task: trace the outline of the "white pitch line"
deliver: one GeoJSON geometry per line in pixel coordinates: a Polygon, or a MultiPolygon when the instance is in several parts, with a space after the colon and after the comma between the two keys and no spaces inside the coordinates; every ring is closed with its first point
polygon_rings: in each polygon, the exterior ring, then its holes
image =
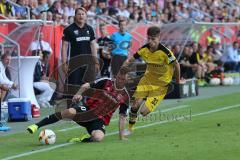
{"type": "MultiPolygon", "coordinates": [[[[76,129],[83,128],[80,126],[76,126],[74,127],[66,128],[58,130],[56,131],[63,132],[76,129]]],[[[118,120],[118,118],[114,118],[116,119],[112,119],[111,122],[114,122],[118,120]]],[[[156,112],[152,112],[151,114],[158,113],[156,112]]]]}
{"type": "MultiPolygon", "coordinates": [[[[188,105],[178,105],[180,106],[173,107],[168,109],[160,110],[160,112],[166,112],[178,109],[186,108],[190,106],[188,105]]],[[[81,128],[81,126],[73,126],[75,127],[71,127],[58,130],[59,132],[63,132],[67,131],[81,128]]],[[[110,121],[112,122],[116,121],[119,119],[117,118],[112,120],[110,121]]],[[[159,112],[157,111],[153,112],[150,114],[154,114],[159,112]]]]}
{"type": "MultiPolygon", "coordinates": [[[[2,159],[3,160],[11,160],[13,159],[22,157],[31,155],[37,153],[39,153],[52,150],[73,144],[76,144],[74,143],[63,143],[58,145],[46,148],[34,151],[31,151],[16,155],[7,157],[2,159]]],[[[238,105],[235,105],[223,107],[216,109],[205,112],[203,112],[191,115],[186,117],[194,117],[203,115],[207,115],[213,113],[219,112],[221,111],[235,108],[240,107],[240,104],[236,104],[238,105]]],[[[156,125],[167,123],[172,121],[165,120],[165,121],[156,122],[149,124],[141,126],[136,127],[135,129],[138,129],[150,127],[156,125]]],[[[112,132],[105,135],[107,136],[109,136],[113,135],[118,134],[118,131],[114,131],[116,132],[112,132]]],[[[185,118],[185,117],[182,117],[178,120],[185,118]]]]}
{"type": "Polygon", "coordinates": [[[161,111],[160,109],[160,112],[165,112],[174,110],[179,109],[186,108],[190,106],[188,105],[179,105],[179,106],[166,109],[165,109],[161,111]]]}

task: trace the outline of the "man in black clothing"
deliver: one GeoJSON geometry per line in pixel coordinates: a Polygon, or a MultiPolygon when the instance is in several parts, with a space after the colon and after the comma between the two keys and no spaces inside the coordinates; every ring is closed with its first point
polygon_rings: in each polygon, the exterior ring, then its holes
{"type": "Polygon", "coordinates": [[[109,67],[111,60],[111,52],[110,54],[111,50],[109,49],[111,49],[110,45],[112,41],[111,40],[107,35],[107,32],[105,28],[105,24],[100,24],[99,29],[101,36],[102,37],[98,38],[97,42],[99,45],[99,55],[101,59],[103,62],[103,66],[101,70],[101,74],[102,78],[104,76],[110,77],[109,67]]]}
{"type": "Polygon", "coordinates": [[[92,27],[87,24],[86,25],[87,14],[86,16],[86,11],[85,9],[81,7],[82,8],[77,8],[75,11],[75,16],[74,18],[75,22],[64,29],[63,34],[62,41],[63,39],[62,46],[62,64],[63,70],[66,75],[68,75],[68,84],[72,84],[79,85],[84,84],[82,83],[87,82],[95,80],[96,74],[99,69],[99,63],[97,60],[97,46],[95,38],[95,35],[92,27]],[[70,59],[67,63],[67,57],[71,58],[70,59]],[[70,48],[70,53],[68,56],[68,52],[70,48]]]}
{"type": "Polygon", "coordinates": [[[193,78],[195,76],[195,72],[197,72],[198,66],[197,56],[195,52],[193,54],[193,50],[192,47],[188,46],[187,45],[184,49],[183,53],[179,60],[181,68],[181,76],[186,79],[193,78]]]}
{"type": "Polygon", "coordinates": [[[49,80],[49,59],[50,57],[49,52],[43,52],[43,53],[40,58],[35,67],[34,74],[34,84],[33,82],[34,91],[37,96],[36,95],[39,105],[42,107],[50,107],[52,106],[48,103],[51,99],[55,89],[55,86],[53,89],[50,85],[49,80]]]}
{"type": "MultiPolygon", "coordinates": [[[[62,42],[62,68],[67,78],[67,83],[73,85],[80,85],[86,82],[89,82],[95,80],[97,71],[99,70],[99,63],[97,59],[97,46],[94,33],[93,28],[86,23],[87,16],[84,8],[80,7],[75,10],[75,16],[74,18],[75,22],[64,29],[63,33],[62,42]],[[67,53],[70,49],[70,54],[67,53]]],[[[69,89],[64,92],[68,91],[68,95],[72,95],[75,93],[69,89]]]]}

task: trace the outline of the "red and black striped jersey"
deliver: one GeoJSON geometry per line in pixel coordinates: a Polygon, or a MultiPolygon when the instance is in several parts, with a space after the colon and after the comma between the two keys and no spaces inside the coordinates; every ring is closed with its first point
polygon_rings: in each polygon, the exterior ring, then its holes
{"type": "Polygon", "coordinates": [[[129,100],[129,96],[127,91],[126,88],[120,89],[115,88],[115,83],[113,79],[106,78],[102,78],[95,81],[94,83],[90,84],[92,90],[91,97],[87,98],[85,102],[85,106],[88,107],[88,110],[92,110],[94,109],[97,116],[104,121],[105,125],[108,125],[112,116],[115,111],[119,108],[119,114],[124,114],[125,116],[128,108],[129,100]]]}

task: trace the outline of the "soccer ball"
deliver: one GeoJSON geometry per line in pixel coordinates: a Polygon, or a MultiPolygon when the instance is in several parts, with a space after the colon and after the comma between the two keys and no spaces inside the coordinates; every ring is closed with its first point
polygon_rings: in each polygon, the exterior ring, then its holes
{"type": "Polygon", "coordinates": [[[212,78],[210,81],[210,85],[215,85],[213,86],[220,85],[221,81],[219,78],[212,78]]]}
{"type": "Polygon", "coordinates": [[[45,145],[54,144],[56,140],[56,136],[54,132],[52,130],[48,129],[45,129],[41,131],[39,135],[39,141],[40,143],[45,145]]]}

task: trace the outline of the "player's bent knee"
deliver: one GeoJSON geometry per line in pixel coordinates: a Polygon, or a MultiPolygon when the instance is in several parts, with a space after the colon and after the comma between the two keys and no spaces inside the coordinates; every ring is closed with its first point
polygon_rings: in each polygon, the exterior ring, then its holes
{"type": "Polygon", "coordinates": [[[103,140],[104,136],[104,135],[103,131],[99,130],[96,130],[92,131],[92,135],[91,133],[92,137],[92,140],[96,142],[99,142],[103,140]]]}
{"type": "Polygon", "coordinates": [[[73,119],[73,118],[76,114],[76,110],[74,108],[70,108],[68,109],[67,109],[63,111],[62,112],[62,117],[68,119],[73,119]]]}
{"type": "Polygon", "coordinates": [[[151,111],[142,111],[139,113],[143,116],[147,116],[150,112],[151,111]]]}
{"type": "Polygon", "coordinates": [[[143,116],[147,116],[151,111],[145,106],[143,106],[140,111],[140,114],[143,116]]]}
{"type": "Polygon", "coordinates": [[[142,103],[142,100],[140,99],[137,100],[136,99],[131,107],[132,108],[138,110],[138,109],[142,103]]]}

